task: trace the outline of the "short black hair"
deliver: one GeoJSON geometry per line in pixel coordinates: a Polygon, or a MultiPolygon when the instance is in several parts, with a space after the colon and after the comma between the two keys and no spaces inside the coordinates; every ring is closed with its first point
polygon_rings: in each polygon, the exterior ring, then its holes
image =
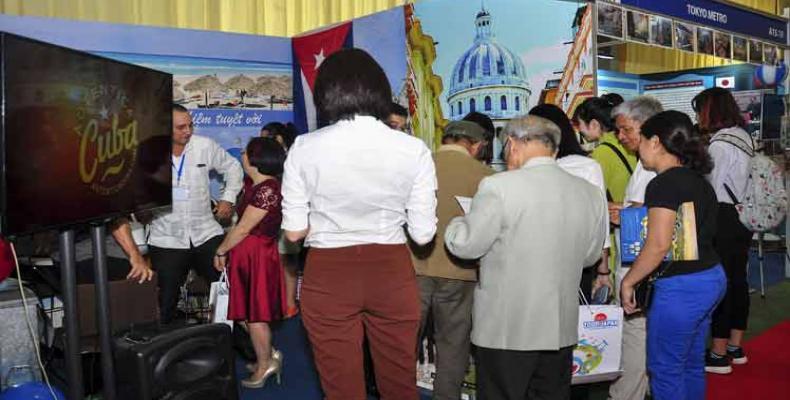
{"type": "Polygon", "coordinates": [[[175,112],[189,113],[188,109],[182,105],[174,103],[172,107],[172,111],[175,112]]]}
{"type": "Polygon", "coordinates": [[[495,128],[493,122],[490,117],[482,113],[473,111],[467,114],[463,117],[463,120],[476,123],[486,131],[486,137],[487,144],[483,147],[480,150],[476,156],[477,159],[486,163],[490,164],[493,159],[493,140],[495,133],[495,128]]]}
{"type": "Polygon", "coordinates": [[[399,104],[395,102],[392,102],[391,105],[390,111],[390,115],[394,114],[406,118],[408,117],[408,112],[406,108],[399,104]]]}
{"type": "Polygon", "coordinates": [[[532,108],[528,114],[545,118],[551,121],[557,125],[561,132],[561,139],[559,144],[557,157],[558,159],[569,155],[577,155],[586,156],[587,154],[580,145],[575,132],[568,117],[564,111],[556,105],[550,104],[541,104],[532,108]]]}
{"type": "Polygon", "coordinates": [[[473,112],[466,114],[463,118],[463,120],[472,122],[476,123],[484,129],[489,134],[493,137],[495,130],[494,125],[490,117],[485,114],[478,112],[473,112]]]}
{"type": "Polygon", "coordinates": [[[620,95],[617,93],[611,92],[605,94],[601,96],[600,95],[601,99],[605,100],[612,104],[612,107],[616,107],[624,102],[624,98],[620,95]]]}
{"type": "Polygon", "coordinates": [[[642,136],[648,139],[657,136],[660,142],[667,152],[676,156],[683,165],[702,174],[709,174],[713,167],[713,163],[705,145],[689,116],[682,112],[673,110],[668,110],[656,114],[643,123],[640,131],[642,136]]]}
{"type": "Polygon", "coordinates": [[[314,86],[314,102],[317,113],[319,126],[329,125],[341,120],[354,118],[355,115],[371,116],[383,121],[389,116],[392,100],[391,89],[386,75],[380,65],[364,50],[351,48],[353,49],[342,49],[330,55],[320,65],[314,86]]]}
{"type": "Polygon", "coordinates": [[[261,174],[273,176],[280,178],[283,172],[284,164],[286,158],[286,154],[282,145],[273,138],[265,137],[255,137],[250,140],[245,150],[248,159],[251,166],[255,167],[261,174]]]}
{"type": "Polygon", "coordinates": [[[278,136],[282,138],[285,148],[289,149],[295,140],[297,135],[293,124],[289,123],[285,124],[278,122],[269,122],[261,128],[261,132],[265,130],[271,133],[271,136],[274,138],[279,137],[278,136]]]}
{"type": "Polygon", "coordinates": [[[588,124],[595,119],[601,126],[602,131],[607,132],[615,129],[615,125],[611,115],[612,111],[615,106],[610,100],[598,97],[590,97],[583,101],[574,111],[573,120],[576,122],[582,121],[586,124],[588,124]]]}

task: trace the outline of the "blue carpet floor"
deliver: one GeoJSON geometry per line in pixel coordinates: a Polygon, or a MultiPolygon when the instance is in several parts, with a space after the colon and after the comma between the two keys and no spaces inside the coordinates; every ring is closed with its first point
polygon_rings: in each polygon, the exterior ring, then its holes
{"type": "MultiPolygon", "coordinates": [[[[250,389],[240,388],[240,400],[247,400],[275,400],[322,400],[320,385],[305,332],[302,323],[301,318],[297,316],[274,327],[274,346],[283,352],[284,358],[282,385],[278,386],[273,379],[260,389],[250,389]]],[[[768,253],[765,257],[764,275],[766,287],[776,284],[784,280],[784,253],[768,253]]],[[[750,255],[749,282],[752,287],[759,290],[759,271],[756,253],[752,251],[750,255]]],[[[247,376],[243,363],[240,359],[237,364],[239,381],[247,376]]],[[[426,400],[430,398],[429,392],[421,391],[421,399],[426,400]]]]}
{"type": "MultiPolygon", "coordinates": [[[[239,386],[240,400],[319,400],[323,398],[317,373],[315,369],[308,341],[302,323],[301,318],[298,316],[281,323],[277,326],[273,326],[274,346],[284,354],[282,385],[277,385],[273,377],[262,389],[247,389],[239,386]]],[[[239,381],[245,378],[249,375],[244,368],[244,361],[238,358],[236,367],[239,381]]],[[[430,394],[422,390],[421,395],[422,400],[430,400],[430,394]]]]}

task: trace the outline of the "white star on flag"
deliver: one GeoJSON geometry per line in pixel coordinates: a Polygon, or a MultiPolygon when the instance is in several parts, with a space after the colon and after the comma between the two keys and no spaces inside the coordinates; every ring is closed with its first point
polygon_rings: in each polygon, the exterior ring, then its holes
{"type": "Polygon", "coordinates": [[[314,69],[317,70],[322,62],[323,62],[325,58],[324,54],[324,50],[322,47],[319,53],[314,55],[315,61],[315,65],[314,69]]]}

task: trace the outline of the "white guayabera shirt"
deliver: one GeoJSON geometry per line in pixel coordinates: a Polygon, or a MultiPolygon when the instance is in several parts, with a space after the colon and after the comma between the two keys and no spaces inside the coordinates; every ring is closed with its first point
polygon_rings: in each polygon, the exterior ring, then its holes
{"type": "Polygon", "coordinates": [[[214,141],[205,137],[193,135],[187,144],[181,157],[174,158],[172,179],[173,189],[173,204],[170,212],[158,214],[150,226],[149,245],[163,248],[180,249],[187,249],[191,246],[199,246],[215,236],[223,234],[223,229],[215,219],[211,208],[209,171],[214,170],[222,176],[225,183],[219,199],[233,203],[242,187],[243,172],[240,163],[214,141]]]}

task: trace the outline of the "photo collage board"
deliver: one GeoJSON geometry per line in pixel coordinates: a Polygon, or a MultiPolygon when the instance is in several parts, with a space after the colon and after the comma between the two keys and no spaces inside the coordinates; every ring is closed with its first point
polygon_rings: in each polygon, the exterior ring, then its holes
{"type": "Polygon", "coordinates": [[[642,44],[675,49],[705,55],[709,55],[740,62],[756,64],[777,65],[784,59],[783,48],[770,43],[746,36],[739,35],[684,21],[627,8],[614,3],[597,2],[597,34],[609,38],[642,44]]]}

